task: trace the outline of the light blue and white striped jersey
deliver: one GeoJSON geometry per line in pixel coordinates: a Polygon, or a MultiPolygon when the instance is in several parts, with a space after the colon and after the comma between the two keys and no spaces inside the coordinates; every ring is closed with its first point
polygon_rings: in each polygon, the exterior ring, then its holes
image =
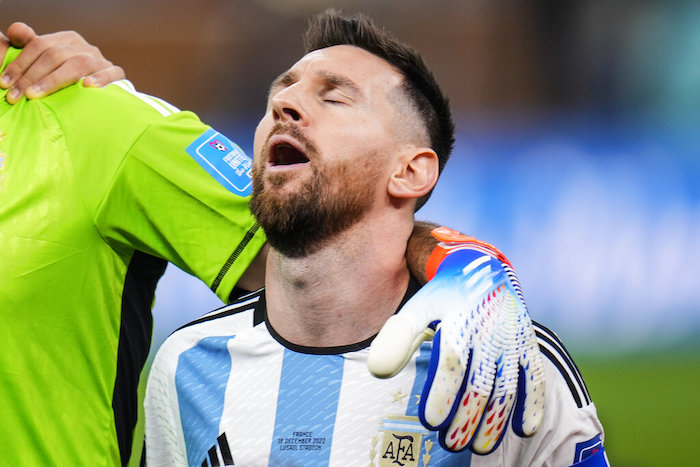
{"type": "Polygon", "coordinates": [[[187,465],[201,467],[225,465],[248,466],[510,466],[514,465],[565,466],[585,459],[581,465],[608,465],[604,463],[590,463],[596,458],[605,460],[602,445],[603,430],[578,371],[556,336],[538,325],[537,331],[545,356],[547,385],[544,421],[537,435],[527,439],[519,438],[509,429],[500,446],[489,456],[474,455],[470,452],[450,453],[440,447],[436,433],[425,429],[418,420],[418,404],[428,368],[431,342],[424,343],[406,367],[395,378],[375,379],[368,371],[366,361],[370,340],[349,346],[329,348],[300,347],[283,340],[266,321],[265,296],[262,289],[185,326],[169,337],[159,350],[150,373],[146,398],[146,453],[149,467],[187,465]]]}

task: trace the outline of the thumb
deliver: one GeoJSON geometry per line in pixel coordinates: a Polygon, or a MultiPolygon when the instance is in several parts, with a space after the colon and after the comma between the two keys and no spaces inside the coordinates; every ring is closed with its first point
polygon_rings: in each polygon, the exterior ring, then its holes
{"type": "Polygon", "coordinates": [[[8,34],[10,42],[13,46],[18,48],[22,48],[28,44],[29,42],[37,37],[35,31],[31,27],[24,23],[20,22],[16,22],[11,25],[8,29],[8,34]]]}
{"type": "Polygon", "coordinates": [[[381,378],[388,378],[397,374],[406,364],[423,341],[431,339],[435,331],[428,326],[432,323],[442,319],[443,310],[436,307],[434,298],[440,286],[439,282],[434,279],[422,287],[401,309],[398,313],[389,318],[371,344],[367,362],[370,372],[375,376],[381,378]]]}

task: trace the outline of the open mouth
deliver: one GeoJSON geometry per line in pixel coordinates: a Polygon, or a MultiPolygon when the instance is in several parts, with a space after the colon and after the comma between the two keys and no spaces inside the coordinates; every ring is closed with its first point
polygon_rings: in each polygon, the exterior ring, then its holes
{"type": "Polygon", "coordinates": [[[281,142],[272,146],[270,153],[270,164],[273,166],[277,166],[297,164],[309,162],[309,160],[303,152],[291,144],[286,142],[281,142]]]}

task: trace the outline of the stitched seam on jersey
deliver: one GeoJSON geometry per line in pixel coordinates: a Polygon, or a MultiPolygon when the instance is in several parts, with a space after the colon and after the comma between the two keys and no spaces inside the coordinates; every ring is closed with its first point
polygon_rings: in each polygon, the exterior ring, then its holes
{"type": "Polygon", "coordinates": [[[213,282],[210,288],[214,292],[216,292],[226,274],[248,244],[252,239],[259,228],[259,226],[256,222],[248,231],[242,240],[228,259],[213,282]]]}
{"type": "Polygon", "coordinates": [[[225,306],[216,311],[197,319],[182,326],[174,331],[175,332],[188,327],[205,322],[225,317],[242,312],[249,311],[261,297],[257,296],[245,301],[225,306]]]}
{"type": "Polygon", "coordinates": [[[564,345],[555,333],[536,322],[536,335],[544,341],[548,342],[550,346],[554,349],[561,358],[563,363],[568,367],[573,377],[575,378],[582,397],[586,402],[586,404],[590,404],[592,401],[586,385],[580,372],[573,359],[566,349],[564,345]]]}

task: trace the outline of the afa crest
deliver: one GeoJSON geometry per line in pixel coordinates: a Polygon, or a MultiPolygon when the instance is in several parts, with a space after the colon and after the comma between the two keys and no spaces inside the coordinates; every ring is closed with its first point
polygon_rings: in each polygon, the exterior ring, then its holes
{"type": "MultiPolygon", "coordinates": [[[[384,418],[381,422],[379,428],[380,436],[375,436],[372,441],[372,449],[370,453],[371,465],[381,467],[417,467],[421,458],[422,445],[424,436],[428,434],[427,430],[421,425],[417,417],[396,415],[384,418]]],[[[425,451],[422,455],[423,465],[428,465],[430,458],[430,451],[433,443],[428,438],[425,444],[425,451]]]]}

